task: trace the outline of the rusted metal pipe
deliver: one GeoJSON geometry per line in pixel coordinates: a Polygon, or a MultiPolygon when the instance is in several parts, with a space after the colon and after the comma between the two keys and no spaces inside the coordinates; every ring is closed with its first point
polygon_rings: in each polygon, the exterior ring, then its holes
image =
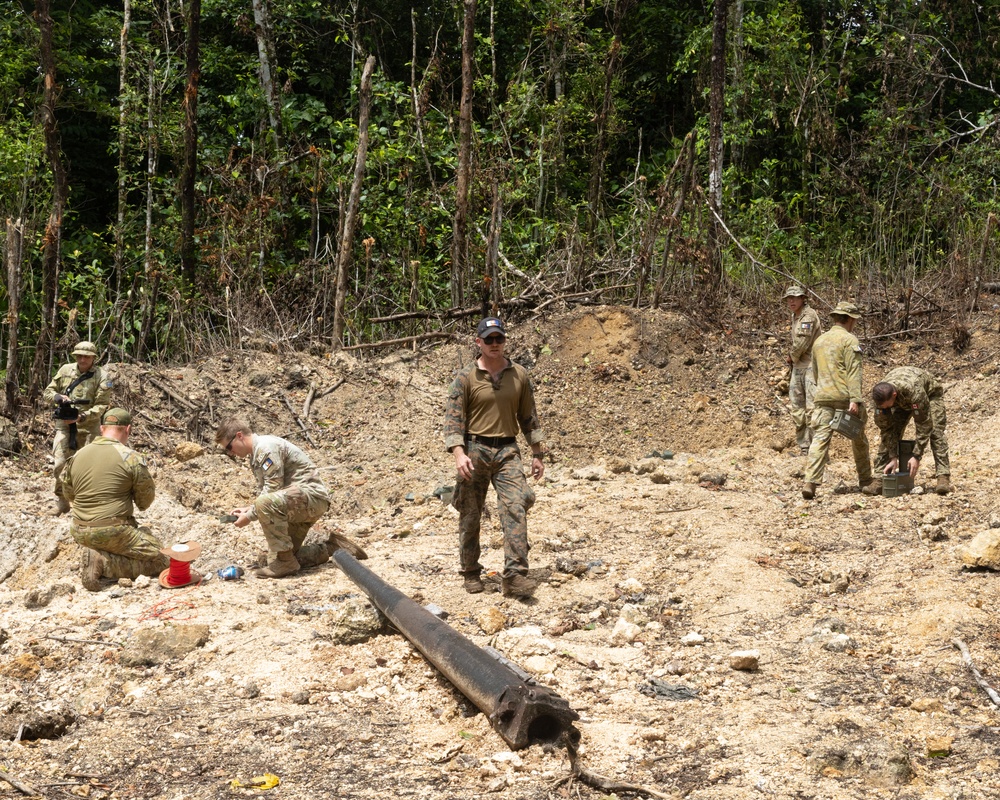
{"type": "Polygon", "coordinates": [[[498,734],[515,750],[537,743],[558,743],[566,734],[572,742],[579,740],[579,733],[571,724],[580,717],[564,699],[550,689],[536,683],[532,677],[494,651],[478,646],[362,565],[346,551],[339,549],[331,557],[346,575],[363,590],[373,603],[389,620],[453,685],[485,714],[498,734]]]}

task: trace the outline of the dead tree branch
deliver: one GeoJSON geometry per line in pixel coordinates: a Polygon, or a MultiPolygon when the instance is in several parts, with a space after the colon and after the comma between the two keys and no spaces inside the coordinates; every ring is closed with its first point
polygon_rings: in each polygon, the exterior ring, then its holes
{"type": "Polygon", "coordinates": [[[991,700],[995,706],[1000,707],[1000,696],[986,681],[978,670],[973,664],[970,652],[964,642],[961,639],[955,638],[951,641],[960,651],[962,655],[963,661],[971,673],[975,681],[983,690],[991,700]]]}

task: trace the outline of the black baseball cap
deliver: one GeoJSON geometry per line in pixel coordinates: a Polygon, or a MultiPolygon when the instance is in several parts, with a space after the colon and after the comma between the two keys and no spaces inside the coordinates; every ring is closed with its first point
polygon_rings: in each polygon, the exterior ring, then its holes
{"type": "Polygon", "coordinates": [[[507,334],[502,322],[499,318],[493,317],[488,317],[481,320],[477,327],[477,338],[484,339],[492,333],[498,333],[506,338],[507,334]]]}

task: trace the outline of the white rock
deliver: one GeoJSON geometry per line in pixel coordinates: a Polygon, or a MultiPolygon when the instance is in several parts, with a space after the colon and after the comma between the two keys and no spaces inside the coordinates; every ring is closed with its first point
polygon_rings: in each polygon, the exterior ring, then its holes
{"type": "Polygon", "coordinates": [[[758,650],[745,650],[741,651],[735,651],[729,655],[729,665],[733,670],[750,671],[758,670],[760,654],[758,650]]]}
{"type": "Polygon", "coordinates": [[[681,638],[681,643],[686,646],[696,646],[705,643],[706,638],[693,630],[681,638]]]}
{"type": "Polygon", "coordinates": [[[611,644],[620,645],[632,643],[641,633],[639,626],[627,621],[624,617],[618,619],[611,634],[611,644]]]}
{"type": "Polygon", "coordinates": [[[492,756],[492,761],[493,761],[499,764],[506,764],[516,769],[522,768],[523,764],[521,757],[517,753],[507,751],[497,753],[492,756]]]}

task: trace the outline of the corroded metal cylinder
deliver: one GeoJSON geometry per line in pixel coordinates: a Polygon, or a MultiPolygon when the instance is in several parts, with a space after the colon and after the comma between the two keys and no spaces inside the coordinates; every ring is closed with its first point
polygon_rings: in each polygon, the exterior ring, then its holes
{"type": "Polygon", "coordinates": [[[579,733],[571,724],[580,717],[561,696],[546,687],[539,685],[526,673],[494,651],[478,646],[362,565],[341,548],[331,556],[344,573],[365,592],[372,602],[389,620],[456,688],[485,714],[498,734],[515,750],[534,743],[559,742],[565,734],[573,741],[579,740],[579,733]]]}

